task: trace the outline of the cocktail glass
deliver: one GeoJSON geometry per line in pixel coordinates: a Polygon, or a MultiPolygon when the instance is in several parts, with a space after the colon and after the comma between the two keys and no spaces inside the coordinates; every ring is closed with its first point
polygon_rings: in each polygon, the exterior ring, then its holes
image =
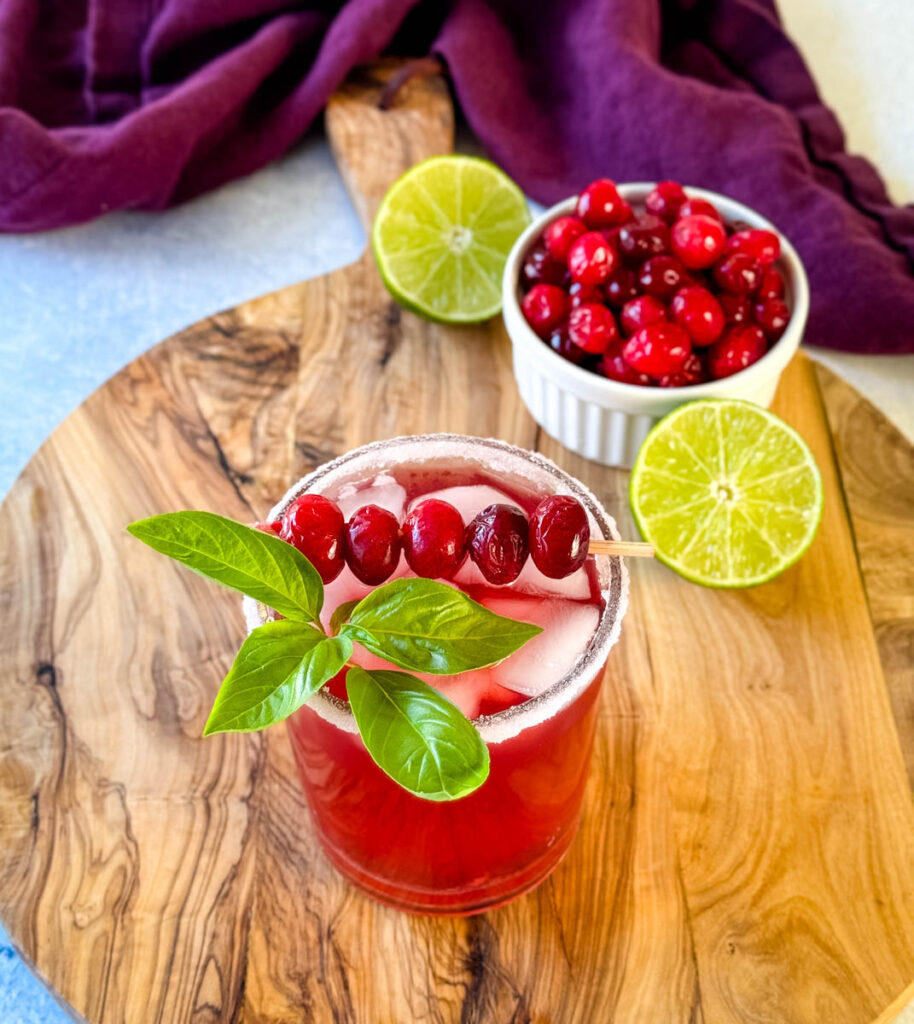
{"type": "MultiPolygon", "coordinates": [[[[452,582],[498,613],[544,625],[544,633],[497,667],[451,677],[424,676],[472,717],[490,752],[490,776],[478,790],[454,802],[431,802],[407,793],[376,766],[360,740],[341,678],[325,687],[288,721],[290,739],[317,834],[329,859],[347,879],[376,899],[405,910],[428,914],[468,915],[498,906],[534,888],[555,868],[569,848],[577,828],[593,744],[599,694],[609,652],[618,637],[627,601],[628,577],[621,559],[600,557],[566,580],[548,581],[529,563],[515,585],[489,587],[469,561],[452,582]]],[[[302,492],[319,493],[338,501],[347,517],[356,507],[373,501],[403,515],[410,503],[440,491],[468,517],[493,500],[511,500],[529,512],[545,494],[571,494],[585,505],[594,537],[619,538],[613,519],[585,486],[543,456],[494,440],[457,435],[437,434],[392,439],[360,447],[312,472],[293,487],[270,513],[273,521],[302,492]]],[[[325,618],[338,604],[368,592],[348,571],[326,588],[325,618]]],[[[244,599],[249,627],[259,625],[271,613],[250,599],[244,599]]],[[[362,651],[364,667],[393,667],[362,651]]],[[[396,575],[410,575],[403,558],[396,575]]]]}

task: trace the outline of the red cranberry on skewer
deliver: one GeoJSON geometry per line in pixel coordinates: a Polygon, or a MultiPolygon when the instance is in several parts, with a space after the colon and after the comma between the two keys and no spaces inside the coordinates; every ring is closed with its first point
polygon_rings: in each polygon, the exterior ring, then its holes
{"type": "Polygon", "coordinates": [[[519,576],[528,555],[528,525],[526,517],[521,509],[512,505],[496,503],[485,508],[476,515],[466,530],[466,542],[470,556],[488,582],[498,585],[510,584],[519,576]]]}
{"type": "Polygon", "coordinates": [[[409,566],[416,575],[427,578],[451,579],[465,560],[465,529],[461,515],[455,507],[439,499],[429,498],[418,503],[406,516],[402,529],[403,549],[409,566]]]}
{"type": "Polygon", "coordinates": [[[399,561],[401,546],[400,526],[396,517],[388,510],[373,504],[360,507],[346,523],[344,534],[344,548],[346,561],[353,574],[363,583],[374,586],[383,583],[393,574],[399,561]]]}
{"type": "Polygon", "coordinates": [[[565,495],[551,495],[541,500],[530,517],[529,532],[530,553],[537,568],[548,577],[558,579],[563,578],[580,568],[586,558],[590,536],[590,528],[586,512],[581,504],[575,498],[565,495]]]}
{"type": "Polygon", "coordinates": [[[342,538],[344,523],[344,518],[337,504],[320,495],[306,494],[295,499],[283,514],[280,536],[298,549],[313,565],[326,585],[338,576],[344,565],[342,538]]]}

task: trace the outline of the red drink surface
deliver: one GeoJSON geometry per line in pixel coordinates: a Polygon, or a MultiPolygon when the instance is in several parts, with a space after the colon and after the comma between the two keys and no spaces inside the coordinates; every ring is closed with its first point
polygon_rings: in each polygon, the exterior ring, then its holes
{"type": "MultiPolygon", "coordinates": [[[[490,776],[478,790],[461,800],[439,803],[423,800],[403,790],[374,764],[356,732],[345,726],[345,705],[338,701],[335,714],[323,714],[310,703],[288,720],[289,732],[308,803],[325,850],[340,872],[376,898],[403,908],[429,913],[470,913],[500,904],[537,885],[561,859],[575,833],[590,758],[604,664],[593,664],[570,701],[549,701],[591,643],[605,604],[592,558],[567,580],[548,580],[528,561],[516,583],[502,588],[487,584],[469,559],[451,583],[496,612],[544,626],[543,633],[498,666],[455,676],[421,676],[477,721],[490,747],[490,776]],[[510,722],[520,712],[522,727],[510,722]]],[[[466,464],[401,464],[317,490],[339,501],[346,516],[365,503],[381,504],[402,518],[413,502],[432,495],[454,503],[467,520],[492,501],[511,501],[529,514],[544,492],[521,481],[466,464]]],[[[369,592],[347,569],[325,589],[325,620],[339,604],[369,592]]],[[[394,667],[357,646],[353,660],[366,667],[394,667]]],[[[327,686],[336,698],[346,699],[343,673],[327,686]]],[[[403,558],[394,576],[411,574],[403,558]]]]}

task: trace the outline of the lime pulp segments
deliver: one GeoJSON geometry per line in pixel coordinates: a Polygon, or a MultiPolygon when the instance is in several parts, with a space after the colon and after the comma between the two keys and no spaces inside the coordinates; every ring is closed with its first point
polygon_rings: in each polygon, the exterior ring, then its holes
{"type": "Polygon", "coordinates": [[[372,230],[372,248],[385,285],[400,303],[425,318],[454,323],[479,322],[496,315],[501,307],[501,280],[506,258],[515,240],[531,221],[525,198],[516,185],[492,163],[479,158],[451,155],[431,158],[413,167],[391,186],[380,205],[372,230]]]}
{"type": "Polygon", "coordinates": [[[644,539],[655,545],[657,557],[677,573],[694,582],[711,587],[748,587],[770,580],[796,561],[811,544],[821,518],[823,495],[821,476],[810,451],[798,433],[769,411],[746,401],[705,399],[687,403],[674,410],[653,428],[640,450],[631,474],[630,497],[634,518],[644,539]]]}

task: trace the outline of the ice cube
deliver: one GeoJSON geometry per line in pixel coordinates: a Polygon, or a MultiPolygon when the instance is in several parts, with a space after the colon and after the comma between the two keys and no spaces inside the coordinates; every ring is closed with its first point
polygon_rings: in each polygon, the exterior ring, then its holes
{"type": "Polygon", "coordinates": [[[517,620],[535,623],[543,627],[543,632],[528,642],[520,649],[492,670],[495,682],[530,698],[546,690],[566,674],[586,648],[598,625],[601,610],[594,604],[558,599],[539,600],[505,592],[504,596],[492,595],[486,598],[486,606],[494,612],[517,620]]]}
{"type": "Polygon", "coordinates": [[[557,597],[577,601],[587,601],[591,599],[591,586],[586,569],[582,567],[563,579],[551,579],[540,572],[529,557],[517,580],[511,585],[513,590],[518,593],[557,597]]]}
{"type": "Polygon", "coordinates": [[[348,520],[352,513],[364,505],[375,504],[392,512],[401,523],[406,512],[406,491],[390,474],[380,473],[367,482],[344,484],[336,499],[344,517],[348,520]]]}
{"type": "MultiPolygon", "coordinates": [[[[586,571],[582,568],[564,579],[556,580],[548,578],[537,569],[532,560],[528,559],[519,577],[510,587],[514,592],[586,601],[591,598],[591,587],[586,571]]],[[[459,510],[466,525],[480,511],[492,503],[517,504],[509,495],[488,485],[481,484],[451,487],[429,493],[411,502],[410,509],[421,500],[434,498],[448,502],[459,510]]],[[[452,581],[461,586],[486,585],[486,581],[475,564],[468,558],[452,581]]]]}
{"type": "Polygon", "coordinates": [[[434,498],[450,503],[460,512],[466,525],[474,518],[479,511],[494,503],[515,505],[518,503],[508,495],[488,485],[480,484],[450,487],[431,492],[413,500],[410,504],[410,510],[421,501],[434,498]]]}
{"type": "MultiPolygon", "coordinates": [[[[324,586],[324,601],[321,613],[321,620],[325,627],[329,626],[331,615],[339,605],[352,600],[360,600],[376,588],[359,581],[346,564],[337,578],[324,586]]],[[[401,555],[397,568],[391,576],[390,580],[398,579],[410,573],[405,557],[401,555]]]]}
{"type": "MultiPolygon", "coordinates": [[[[437,690],[458,707],[465,716],[471,719],[478,717],[483,700],[490,696],[493,689],[492,669],[482,669],[453,676],[443,676],[434,674],[414,672],[410,673],[437,690]]],[[[351,661],[367,670],[382,669],[398,671],[405,671],[374,654],[357,644],[354,649],[351,661]]]]}

